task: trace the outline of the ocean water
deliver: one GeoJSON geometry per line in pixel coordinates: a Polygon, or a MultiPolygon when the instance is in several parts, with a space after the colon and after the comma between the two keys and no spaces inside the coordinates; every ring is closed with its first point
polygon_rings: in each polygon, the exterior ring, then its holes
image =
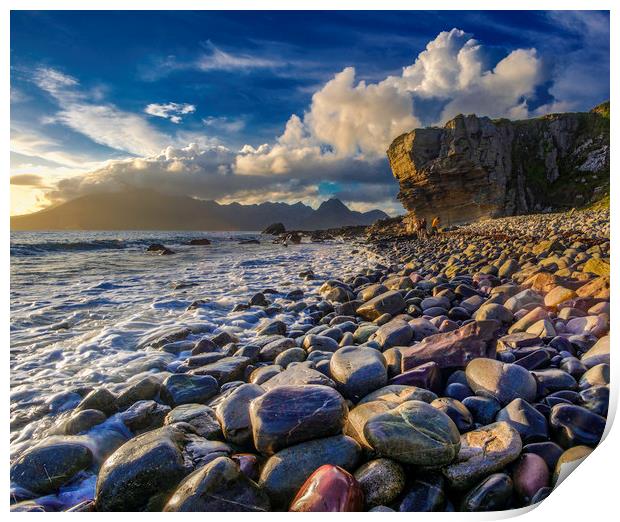
{"type": "MultiPolygon", "coordinates": [[[[325,278],[340,278],[376,263],[378,259],[362,248],[340,240],[284,246],[271,243],[271,238],[254,233],[138,232],[71,232],[17,232],[11,234],[10,349],[11,385],[11,454],[15,456],[49,436],[54,423],[80,401],[79,391],[104,384],[116,392],[144,376],[173,370],[188,353],[172,354],[149,348],[149,342],[179,327],[188,327],[193,331],[190,340],[227,330],[246,340],[254,337],[256,327],[267,318],[260,308],[232,313],[235,304],[246,303],[254,293],[269,288],[281,292],[267,298],[277,303],[289,290],[304,289],[306,302],[316,301],[318,288],[325,278]],[[154,242],[162,243],[177,253],[169,256],[146,254],[145,247],[154,242]],[[188,240],[205,236],[213,242],[208,246],[188,246],[188,240]],[[305,281],[297,275],[308,268],[315,272],[317,280],[305,281]],[[238,244],[244,239],[259,239],[261,244],[238,244]],[[201,300],[200,306],[188,309],[196,300],[201,300]]],[[[61,506],[91,496],[94,485],[93,476],[85,476],[82,483],[64,488],[59,498],[51,499],[61,506]]],[[[103,431],[112,430],[126,437],[130,436],[114,416],[88,434],[95,451],[103,431]]],[[[290,324],[310,322],[303,313],[284,312],[273,317],[290,324]]]]}

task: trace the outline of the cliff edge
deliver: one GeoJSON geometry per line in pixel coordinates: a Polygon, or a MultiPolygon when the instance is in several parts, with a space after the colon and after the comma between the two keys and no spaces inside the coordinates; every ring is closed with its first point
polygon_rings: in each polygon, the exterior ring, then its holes
{"type": "Polygon", "coordinates": [[[395,138],[387,152],[391,168],[400,185],[399,200],[409,212],[406,222],[418,217],[425,217],[429,223],[434,216],[440,216],[443,225],[452,225],[490,217],[497,217],[545,210],[578,207],[597,200],[609,194],[609,128],[610,106],[607,101],[588,112],[552,114],[530,120],[512,121],[506,119],[492,120],[486,117],[459,115],[442,127],[417,129],[395,138]]]}

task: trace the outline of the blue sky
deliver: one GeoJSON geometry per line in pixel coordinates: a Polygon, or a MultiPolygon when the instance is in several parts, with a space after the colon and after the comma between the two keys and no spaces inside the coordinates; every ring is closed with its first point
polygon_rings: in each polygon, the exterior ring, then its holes
{"type": "Polygon", "coordinates": [[[358,209],[380,207],[394,213],[400,210],[394,198],[397,188],[385,159],[385,149],[395,136],[420,125],[441,124],[461,111],[523,119],[551,111],[586,110],[609,97],[609,16],[602,12],[268,12],[114,12],[11,12],[11,139],[12,213],[26,212],[96,190],[118,190],[130,184],[226,202],[301,201],[314,204],[335,194],[358,209]]]}

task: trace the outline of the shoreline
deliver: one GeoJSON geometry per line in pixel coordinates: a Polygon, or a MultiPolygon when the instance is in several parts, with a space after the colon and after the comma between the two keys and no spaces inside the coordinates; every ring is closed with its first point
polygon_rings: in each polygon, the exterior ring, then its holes
{"type": "MultiPolygon", "coordinates": [[[[135,510],[148,506],[169,511],[231,509],[214,499],[217,493],[247,511],[307,509],[294,499],[307,491],[311,504],[328,501],[311,494],[312,486],[331,487],[356,510],[445,510],[512,509],[536,503],[549,494],[564,465],[586,455],[598,441],[604,427],[609,389],[609,212],[580,211],[575,213],[539,214],[491,220],[460,227],[420,241],[365,231],[343,232],[352,249],[367,249],[385,262],[342,279],[324,281],[316,292],[263,292],[251,297],[247,310],[261,310],[269,317],[278,316],[277,306],[296,315],[295,327],[277,319],[264,320],[244,342],[224,332],[187,344],[185,331],[151,340],[150,349],[190,354],[162,379],[147,376],[119,393],[99,388],[85,392],[81,402],[61,416],[56,439],[25,451],[12,462],[11,480],[22,488],[12,495],[12,509],[135,510]],[[99,469],[95,499],[71,506],[44,498],[72,485],[80,473],[99,469]],[[168,453],[171,468],[158,472],[154,458],[140,449],[146,445],[168,453]],[[41,481],[33,469],[54,454],[55,481],[41,481]],[[102,455],[86,444],[83,433],[97,429],[108,445],[102,455]],[[475,457],[482,434],[502,442],[483,458],[475,457]],[[157,476],[157,486],[137,479],[145,472],[157,476]],[[127,441],[109,434],[122,424],[127,441]],[[420,429],[432,432],[431,440],[415,436],[420,429]],[[208,483],[209,495],[192,495],[208,483]],[[225,488],[223,476],[233,477],[225,488]]],[[[332,239],[337,230],[309,233],[318,240],[332,239]]],[[[315,276],[299,271],[301,281],[315,276]]]]}

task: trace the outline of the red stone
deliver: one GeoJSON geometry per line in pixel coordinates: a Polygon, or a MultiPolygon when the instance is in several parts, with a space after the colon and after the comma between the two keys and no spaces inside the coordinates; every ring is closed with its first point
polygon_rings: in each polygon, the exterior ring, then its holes
{"type": "Polygon", "coordinates": [[[364,496],[360,485],[352,475],[340,467],[328,464],[320,467],[310,476],[299,490],[290,507],[289,511],[294,512],[353,512],[362,511],[364,506],[364,496]]]}
{"type": "Polygon", "coordinates": [[[432,361],[438,364],[440,368],[464,368],[471,359],[480,357],[495,358],[495,345],[492,341],[499,327],[498,323],[494,321],[476,321],[449,332],[436,334],[426,337],[419,343],[401,349],[402,355],[402,372],[432,361]]]}

